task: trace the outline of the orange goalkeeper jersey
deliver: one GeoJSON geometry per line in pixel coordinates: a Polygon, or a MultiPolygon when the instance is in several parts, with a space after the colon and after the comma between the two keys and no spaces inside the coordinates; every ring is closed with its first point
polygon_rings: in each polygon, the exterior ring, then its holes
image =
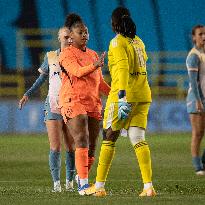
{"type": "Polygon", "coordinates": [[[62,72],[62,84],[59,95],[59,103],[60,107],[71,107],[75,108],[75,103],[79,103],[83,104],[86,109],[86,111],[91,112],[101,112],[102,108],[102,105],[100,97],[101,92],[108,96],[110,90],[110,86],[104,81],[102,73],[101,68],[96,69],[93,64],[98,58],[98,56],[96,52],[90,49],[86,48],[86,52],[72,46],[69,46],[63,50],[60,54],[59,58],[59,62],[65,72],[62,72]]]}

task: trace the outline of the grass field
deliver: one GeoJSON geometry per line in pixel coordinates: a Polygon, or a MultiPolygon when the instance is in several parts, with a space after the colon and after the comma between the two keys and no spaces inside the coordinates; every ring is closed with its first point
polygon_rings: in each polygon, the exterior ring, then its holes
{"type": "MultiPolygon", "coordinates": [[[[160,205],[182,205],[204,204],[205,194],[205,177],[196,177],[191,164],[190,149],[190,134],[161,135],[151,135],[146,139],[149,142],[152,154],[153,170],[153,181],[159,196],[152,198],[139,198],[138,195],[142,189],[142,185],[139,170],[132,147],[129,143],[127,138],[120,138],[117,144],[116,154],[111,169],[106,186],[108,196],[104,198],[86,197],[79,196],[77,192],[72,193],[64,192],[55,194],[51,192],[52,184],[48,167],[48,153],[49,149],[46,135],[14,136],[0,136],[0,205],[19,204],[56,204],[83,205],[87,204],[94,205],[113,205],[126,204],[130,205],[135,204],[139,205],[144,204],[149,205],[153,204],[160,205]]],[[[91,172],[90,178],[90,182],[94,182],[97,162],[96,162],[91,172]]],[[[61,177],[62,185],[65,180],[65,167],[62,160],[62,172],[61,177]]]]}

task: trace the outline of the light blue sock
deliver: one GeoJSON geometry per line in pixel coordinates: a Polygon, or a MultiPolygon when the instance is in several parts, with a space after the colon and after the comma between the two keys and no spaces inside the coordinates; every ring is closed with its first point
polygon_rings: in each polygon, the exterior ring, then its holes
{"type": "Polygon", "coordinates": [[[205,150],[204,148],[203,153],[201,159],[203,166],[204,169],[205,167],[205,150]]]}
{"type": "Polygon", "coordinates": [[[75,152],[70,152],[66,151],[66,158],[65,162],[66,166],[66,178],[68,181],[72,181],[74,179],[75,169],[75,152]]]}
{"type": "Polygon", "coordinates": [[[197,156],[196,157],[192,157],[192,162],[196,172],[197,171],[204,169],[203,168],[201,160],[201,157],[197,156]]]}
{"type": "Polygon", "coordinates": [[[49,157],[49,164],[52,177],[53,181],[55,182],[60,180],[60,176],[61,162],[61,152],[55,151],[50,150],[49,157]]]}

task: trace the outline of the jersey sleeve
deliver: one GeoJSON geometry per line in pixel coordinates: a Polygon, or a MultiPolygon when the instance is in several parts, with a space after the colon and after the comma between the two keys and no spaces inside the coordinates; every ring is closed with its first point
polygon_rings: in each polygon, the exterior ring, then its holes
{"type": "Polygon", "coordinates": [[[60,53],[59,60],[60,65],[69,73],[70,73],[74,76],[78,77],[79,78],[84,76],[96,70],[96,66],[95,68],[94,64],[91,64],[87,66],[83,66],[83,67],[78,64],[78,60],[76,56],[70,51],[68,50],[64,50],[64,51],[60,53]]]}
{"type": "Polygon", "coordinates": [[[42,73],[42,74],[39,75],[39,76],[31,87],[24,95],[29,97],[36,91],[37,91],[46,80],[48,76],[48,75],[42,73]]]}
{"type": "Polygon", "coordinates": [[[186,62],[186,64],[188,72],[189,79],[190,85],[191,88],[194,95],[197,100],[200,100],[200,96],[198,86],[198,69],[200,60],[198,56],[195,54],[191,54],[187,57],[186,62]]]}
{"type": "Polygon", "coordinates": [[[143,50],[143,52],[145,63],[148,59],[148,57],[146,52],[145,45],[142,40],[138,37],[138,39],[140,42],[141,46],[143,50]]]}
{"type": "Polygon", "coordinates": [[[48,75],[49,73],[49,69],[48,60],[47,53],[44,57],[44,61],[43,62],[38,70],[42,75],[42,73],[48,75]]]}
{"type": "Polygon", "coordinates": [[[189,55],[186,60],[186,64],[188,71],[198,71],[199,64],[200,60],[197,54],[196,54],[193,53],[189,55]]]}
{"type": "Polygon", "coordinates": [[[119,90],[126,90],[128,84],[129,76],[129,69],[128,58],[125,45],[123,45],[123,43],[118,39],[116,38],[112,40],[110,44],[110,48],[112,52],[113,60],[114,58],[114,63],[116,64],[117,68],[119,83],[119,90]]]}
{"type": "Polygon", "coordinates": [[[200,100],[200,96],[199,92],[197,78],[198,80],[198,73],[194,71],[190,71],[188,72],[189,78],[190,86],[196,99],[199,100],[200,100]]]}
{"type": "Polygon", "coordinates": [[[144,46],[144,57],[146,63],[148,59],[148,57],[144,46]]]}

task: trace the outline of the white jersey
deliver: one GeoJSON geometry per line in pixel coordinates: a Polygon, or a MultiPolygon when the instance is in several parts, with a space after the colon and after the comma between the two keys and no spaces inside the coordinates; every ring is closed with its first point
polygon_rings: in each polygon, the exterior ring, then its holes
{"type": "MultiPolygon", "coordinates": [[[[205,96],[205,52],[203,50],[199,50],[194,47],[195,48],[192,48],[188,55],[187,59],[190,59],[189,58],[189,56],[193,55],[197,56],[199,61],[198,62],[198,66],[193,66],[195,64],[192,62],[190,62],[187,60],[187,65],[188,71],[191,70],[189,71],[193,70],[198,71],[199,76],[198,81],[199,85],[199,89],[200,89],[203,95],[204,98],[205,96]],[[192,66],[188,65],[191,64],[192,64],[192,66]]],[[[195,59],[193,58],[192,58],[193,60],[192,61],[195,59]]]]}
{"type": "Polygon", "coordinates": [[[59,63],[58,56],[59,53],[58,50],[56,51],[52,51],[47,53],[49,70],[49,92],[48,90],[49,101],[51,112],[57,113],[61,113],[59,111],[58,105],[59,97],[59,91],[62,83],[61,82],[60,74],[61,70],[59,63]]]}

